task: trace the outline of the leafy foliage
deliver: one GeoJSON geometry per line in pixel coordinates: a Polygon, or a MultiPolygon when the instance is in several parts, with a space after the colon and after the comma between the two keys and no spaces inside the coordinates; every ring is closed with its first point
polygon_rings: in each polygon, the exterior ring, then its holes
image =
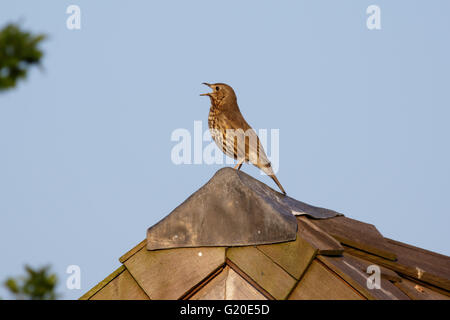
{"type": "Polygon", "coordinates": [[[45,39],[45,35],[42,34],[34,35],[29,32],[23,31],[17,26],[13,24],[9,24],[0,31],[0,91],[9,89],[15,87],[18,80],[26,77],[29,67],[33,65],[38,65],[43,55],[42,51],[38,47],[40,42],[45,39]]]}
{"type": "Polygon", "coordinates": [[[15,298],[21,300],[25,299],[32,300],[52,300],[57,298],[57,294],[55,292],[55,288],[58,282],[56,274],[50,272],[50,267],[46,266],[34,269],[27,265],[25,266],[26,276],[16,278],[9,278],[3,283],[6,287],[15,298]]]}

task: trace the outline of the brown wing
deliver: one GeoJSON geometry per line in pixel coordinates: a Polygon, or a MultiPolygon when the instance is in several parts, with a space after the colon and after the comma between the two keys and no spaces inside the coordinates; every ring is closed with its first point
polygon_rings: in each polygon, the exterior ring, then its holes
{"type": "MultiPolygon", "coordinates": [[[[245,161],[250,162],[261,169],[270,167],[270,162],[255,131],[250,127],[241,114],[231,113],[233,114],[223,114],[223,120],[224,126],[227,130],[222,132],[223,144],[222,148],[227,155],[236,159],[241,159],[245,158],[245,161]]],[[[270,172],[265,173],[273,173],[271,169],[270,172]]]]}

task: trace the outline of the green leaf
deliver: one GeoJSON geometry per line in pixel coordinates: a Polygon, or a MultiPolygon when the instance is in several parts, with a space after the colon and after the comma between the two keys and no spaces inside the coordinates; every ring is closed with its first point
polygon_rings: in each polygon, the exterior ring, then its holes
{"type": "Polygon", "coordinates": [[[19,80],[26,78],[28,71],[31,66],[40,64],[43,54],[39,47],[40,43],[46,39],[46,35],[42,34],[33,35],[29,32],[23,31],[16,25],[12,24],[7,24],[0,32],[0,91],[10,89],[16,86],[19,80]]]}

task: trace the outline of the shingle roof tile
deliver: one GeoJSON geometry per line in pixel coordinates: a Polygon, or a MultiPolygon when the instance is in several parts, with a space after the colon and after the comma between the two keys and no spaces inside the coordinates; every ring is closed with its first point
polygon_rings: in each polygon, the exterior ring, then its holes
{"type": "Polygon", "coordinates": [[[393,261],[396,259],[396,254],[392,251],[387,242],[378,230],[371,224],[369,224],[343,216],[322,220],[310,220],[315,224],[334,237],[343,244],[368,252],[393,261]]]}
{"type": "Polygon", "coordinates": [[[126,267],[139,285],[151,299],[179,299],[209,275],[225,263],[225,248],[219,247],[205,247],[201,248],[192,248],[172,249],[153,251],[147,251],[144,247],[137,252],[124,263],[126,267]]]}

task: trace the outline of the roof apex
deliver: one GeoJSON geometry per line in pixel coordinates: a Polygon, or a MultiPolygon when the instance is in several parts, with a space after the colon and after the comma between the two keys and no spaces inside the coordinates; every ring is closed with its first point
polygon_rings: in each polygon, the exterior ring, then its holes
{"type": "Polygon", "coordinates": [[[222,246],[243,246],[276,243],[296,240],[297,222],[294,215],[307,215],[313,218],[322,219],[333,217],[341,214],[333,211],[308,205],[277,192],[261,182],[241,171],[227,167],[217,171],[215,175],[202,187],[158,223],[147,230],[147,250],[153,250],[183,247],[222,246]]]}

